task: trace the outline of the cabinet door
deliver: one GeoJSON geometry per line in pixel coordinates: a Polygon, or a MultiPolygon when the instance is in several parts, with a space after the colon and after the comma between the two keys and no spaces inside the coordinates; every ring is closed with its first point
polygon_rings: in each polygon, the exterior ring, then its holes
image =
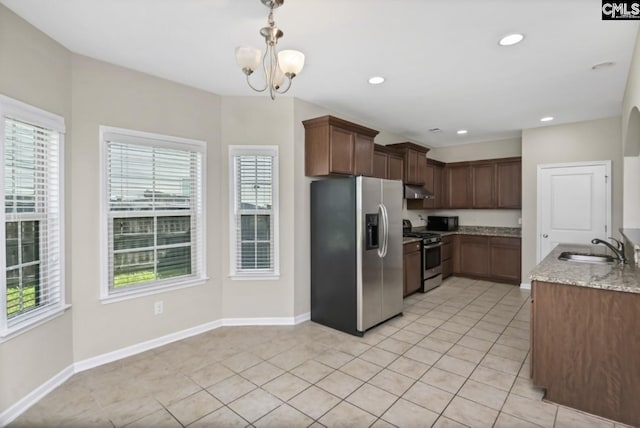
{"type": "Polygon", "coordinates": [[[373,176],[373,165],[374,145],[373,138],[358,134],[355,134],[354,149],[354,175],[373,176]]]}
{"type": "Polygon", "coordinates": [[[489,265],[489,238],[485,236],[467,236],[461,235],[459,243],[460,273],[476,277],[488,277],[490,272],[489,265]]]}
{"type": "Polygon", "coordinates": [[[433,208],[445,208],[444,202],[443,175],[443,167],[439,166],[434,166],[433,177],[433,193],[434,197],[431,204],[433,208]]]}
{"type": "Polygon", "coordinates": [[[442,238],[442,245],[441,249],[442,253],[442,271],[443,279],[448,277],[453,274],[453,241],[451,236],[447,236],[442,238]]]}
{"type": "Polygon", "coordinates": [[[418,290],[422,287],[421,256],[420,242],[417,243],[404,244],[404,276],[405,280],[404,293],[405,296],[418,290]]]}
{"type": "Polygon", "coordinates": [[[490,276],[497,280],[504,281],[515,284],[520,284],[521,272],[521,243],[519,238],[509,238],[491,237],[490,242],[489,256],[490,262],[490,276]]]}
{"type": "MultiPolygon", "coordinates": [[[[434,194],[434,176],[435,166],[427,163],[426,158],[423,160],[422,175],[422,180],[424,181],[423,188],[428,193],[434,194]]],[[[427,209],[435,207],[434,199],[424,199],[423,202],[423,208],[427,208],[427,209]]]]}
{"type": "Polygon", "coordinates": [[[421,153],[415,150],[407,149],[405,154],[406,160],[405,183],[410,184],[418,185],[423,184],[421,180],[420,174],[420,170],[421,166],[419,161],[421,153]]]}
{"type": "Polygon", "coordinates": [[[354,133],[332,126],[330,128],[330,173],[353,175],[354,173],[354,133]]]}
{"type": "Polygon", "coordinates": [[[469,165],[462,165],[458,166],[452,166],[445,168],[447,180],[447,208],[471,208],[470,193],[470,169],[469,165]]]}
{"type": "Polygon", "coordinates": [[[403,180],[404,176],[404,159],[400,156],[388,155],[388,163],[387,178],[394,180],[403,180]]]}
{"type": "Polygon", "coordinates": [[[377,151],[374,151],[373,158],[373,177],[385,179],[388,178],[387,175],[388,170],[389,156],[385,153],[377,151]]]}
{"type": "Polygon", "coordinates": [[[512,160],[514,161],[497,162],[497,208],[517,209],[521,208],[521,160],[512,160]]]}
{"type": "Polygon", "coordinates": [[[493,161],[489,163],[471,164],[471,171],[472,193],[472,208],[495,208],[495,174],[496,165],[493,161]]]}
{"type": "Polygon", "coordinates": [[[452,275],[453,273],[453,262],[450,258],[449,260],[442,261],[442,278],[445,279],[452,275]]]}

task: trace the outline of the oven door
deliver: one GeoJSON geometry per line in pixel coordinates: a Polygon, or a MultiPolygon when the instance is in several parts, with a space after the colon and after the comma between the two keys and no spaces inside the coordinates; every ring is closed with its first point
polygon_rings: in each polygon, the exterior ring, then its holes
{"type": "Polygon", "coordinates": [[[438,286],[442,283],[441,252],[442,243],[435,243],[433,244],[428,244],[423,246],[423,293],[438,286]]]}

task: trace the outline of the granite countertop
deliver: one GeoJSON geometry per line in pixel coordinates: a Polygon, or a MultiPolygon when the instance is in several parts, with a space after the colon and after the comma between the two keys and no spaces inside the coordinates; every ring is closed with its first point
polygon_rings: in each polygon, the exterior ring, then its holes
{"type": "Polygon", "coordinates": [[[617,263],[611,264],[601,264],[583,263],[559,260],[558,256],[565,251],[571,251],[596,255],[611,254],[609,250],[601,246],[566,244],[560,244],[552,250],[550,254],[534,268],[529,277],[534,280],[608,290],[636,293],[640,293],[640,270],[633,265],[617,263]]]}
{"type": "Polygon", "coordinates": [[[403,237],[403,244],[406,244],[416,242],[421,242],[422,240],[422,238],[412,237],[403,237]]]}
{"type": "Polygon", "coordinates": [[[443,235],[441,236],[458,235],[476,235],[483,236],[506,237],[512,237],[521,238],[521,228],[505,227],[475,226],[459,226],[458,230],[452,231],[436,231],[428,230],[424,227],[413,228],[414,231],[426,231],[443,235]]]}

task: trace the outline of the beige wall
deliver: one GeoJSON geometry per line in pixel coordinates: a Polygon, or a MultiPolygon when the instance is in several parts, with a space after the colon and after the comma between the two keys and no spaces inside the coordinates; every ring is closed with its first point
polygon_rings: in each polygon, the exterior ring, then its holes
{"type": "MultiPolygon", "coordinates": [[[[4,6],[0,4],[0,93],[30,104],[64,117],[67,130],[71,127],[71,53],[17,16],[4,6]]],[[[73,363],[72,349],[71,312],[67,312],[50,322],[40,326],[0,344],[0,414],[28,393],[73,363]]],[[[71,216],[67,208],[66,226],[67,238],[70,234],[71,216]]],[[[71,288],[71,278],[66,278],[67,297],[71,288]]],[[[67,148],[71,142],[68,132],[66,138],[67,148]]],[[[68,268],[71,264],[71,259],[67,256],[66,262],[68,268]]],[[[68,190],[70,174],[65,177],[68,190]]],[[[67,244],[67,255],[71,247],[67,244]]],[[[70,159],[68,149],[66,158],[70,159]]]]}
{"type": "Polygon", "coordinates": [[[536,263],[537,197],[537,166],[541,164],[579,162],[601,160],[612,160],[612,219],[613,235],[618,236],[617,230],[622,224],[623,164],[620,117],[523,130],[522,141],[523,179],[522,234],[522,270],[523,280],[527,282],[528,274],[536,263]]]}
{"type": "Polygon", "coordinates": [[[640,109],[640,29],[637,36],[627,81],[623,100],[622,113],[622,131],[624,154],[626,156],[640,156],[640,114],[637,109],[640,109]]]}
{"type": "MultiPolygon", "coordinates": [[[[521,156],[521,138],[516,138],[501,140],[446,147],[434,147],[427,154],[427,158],[438,160],[444,163],[489,159],[521,156]]],[[[412,221],[413,226],[424,226],[426,222],[418,217],[422,216],[425,220],[428,215],[458,216],[460,225],[474,226],[520,227],[519,222],[521,215],[521,210],[480,210],[476,209],[440,210],[404,210],[404,217],[412,221]]]]}
{"type": "Polygon", "coordinates": [[[466,144],[448,147],[435,147],[430,150],[427,155],[428,158],[438,160],[445,163],[454,162],[500,158],[521,156],[522,151],[521,146],[521,137],[501,140],[484,142],[478,143],[466,144]]]}
{"type": "Polygon", "coordinates": [[[70,245],[72,250],[73,309],[74,359],[78,361],[212,321],[221,318],[221,283],[224,248],[219,244],[224,237],[217,221],[223,216],[223,207],[219,202],[227,193],[220,193],[223,176],[220,153],[220,96],[80,56],[74,55],[72,84],[73,120],[70,170],[72,201],[71,210],[74,214],[70,245]],[[207,254],[207,271],[210,279],[203,285],[103,305],[99,299],[100,276],[100,219],[98,212],[100,193],[99,125],[104,125],[207,141],[207,147],[207,254]],[[164,301],[164,313],[154,316],[153,306],[156,301],[164,301]]]}
{"type": "Polygon", "coordinates": [[[636,228],[640,229],[640,156],[624,157],[624,185],[623,208],[623,228],[636,228]]]}
{"type": "Polygon", "coordinates": [[[221,115],[221,146],[218,154],[222,160],[220,185],[223,193],[219,202],[222,212],[219,221],[210,217],[211,227],[219,228],[224,231],[220,242],[224,250],[222,271],[223,277],[223,318],[256,318],[292,317],[294,313],[294,235],[293,231],[294,217],[294,158],[293,135],[293,98],[278,97],[274,102],[266,95],[248,97],[223,97],[221,115]],[[229,178],[228,145],[275,145],[279,147],[279,218],[280,278],[276,280],[233,280],[229,278],[230,265],[229,242],[229,178]]]}
{"type": "Polygon", "coordinates": [[[640,66],[640,31],[637,37],[623,101],[622,129],[624,153],[625,157],[624,166],[624,210],[623,227],[628,228],[640,228],[640,198],[638,190],[640,187],[640,66]]]}

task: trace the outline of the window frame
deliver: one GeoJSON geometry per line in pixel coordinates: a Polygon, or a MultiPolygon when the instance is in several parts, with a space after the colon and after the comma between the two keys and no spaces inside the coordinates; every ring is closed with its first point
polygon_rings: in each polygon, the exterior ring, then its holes
{"type": "MultiPolygon", "coordinates": [[[[130,299],[204,284],[208,280],[207,271],[206,249],[207,245],[206,208],[207,181],[206,183],[207,146],[205,141],[109,126],[99,125],[100,154],[100,300],[104,303],[112,303],[130,299]],[[199,190],[200,196],[200,212],[192,207],[187,210],[175,210],[123,211],[114,213],[110,212],[109,193],[108,156],[108,135],[117,135],[119,139],[117,143],[185,151],[200,153],[200,177],[196,177],[202,185],[199,190]],[[202,237],[198,241],[187,246],[192,249],[196,248],[198,253],[196,260],[199,265],[195,276],[170,278],[150,281],[139,286],[125,287],[115,293],[110,285],[110,269],[109,258],[113,256],[109,251],[109,224],[114,218],[125,217],[152,217],[156,225],[157,218],[188,215],[193,216],[199,216],[198,223],[199,228],[196,233],[202,237]]],[[[163,246],[155,245],[158,232],[156,226],[154,237],[154,250],[161,250],[163,246]]]]}
{"type": "MultiPolygon", "coordinates": [[[[47,199],[46,206],[55,206],[58,212],[58,261],[45,260],[50,256],[41,254],[39,259],[40,275],[46,275],[45,270],[58,268],[59,274],[59,282],[53,285],[57,290],[58,297],[57,302],[33,309],[17,316],[9,318],[7,314],[6,247],[6,228],[7,218],[4,207],[4,195],[3,196],[3,208],[0,212],[0,279],[4,279],[4,286],[0,286],[0,343],[20,333],[25,332],[58,316],[68,309],[71,305],[66,304],[65,215],[65,136],[66,130],[64,117],[0,94],[0,150],[0,191],[4,194],[5,182],[5,118],[11,119],[42,128],[57,133],[58,142],[57,159],[58,164],[57,181],[57,189],[53,189],[58,194],[58,199],[47,199]]],[[[25,213],[15,220],[19,224],[24,221],[42,221],[47,218],[48,210],[43,213],[25,213]]],[[[48,242],[44,240],[40,229],[40,245],[48,246],[48,242]]],[[[22,263],[19,268],[26,264],[22,263]]]]}
{"type": "Polygon", "coordinates": [[[229,278],[233,280],[276,280],[280,278],[279,219],[279,147],[275,145],[229,145],[229,170],[229,237],[230,241],[229,270],[229,278]],[[271,232],[273,241],[273,268],[269,270],[261,270],[245,271],[237,269],[239,262],[237,258],[237,236],[236,232],[238,229],[236,207],[237,196],[236,179],[236,163],[234,159],[238,156],[269,156],[273,158],[272,167],[272,205],[271,212],[273,228],[271,232]]]}

